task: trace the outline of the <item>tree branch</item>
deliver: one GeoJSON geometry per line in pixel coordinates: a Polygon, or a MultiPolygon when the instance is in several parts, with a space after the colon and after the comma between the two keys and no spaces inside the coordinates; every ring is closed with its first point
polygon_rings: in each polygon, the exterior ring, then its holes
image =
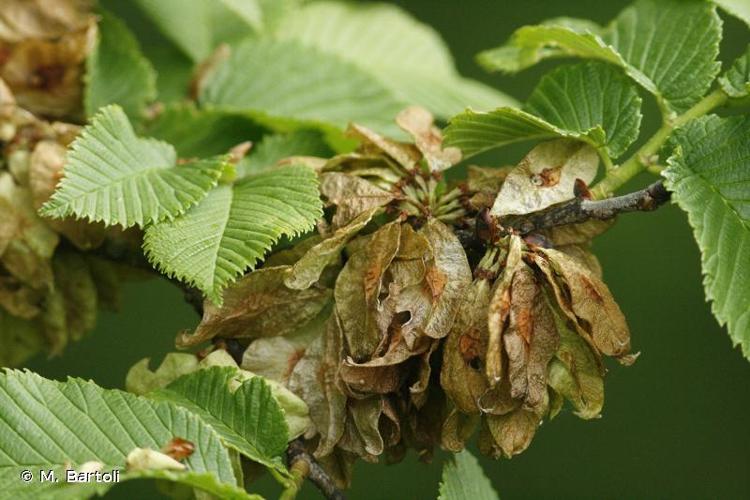
{"type": "Polygon", "coordinates": [[[503,217],[497,220],[500,231],[511,229],[519,233],[524,234],[559,226],[584,222],[591,219],[604,220],[610,219],[621,213],[637,211],[653,211],[670,199],[670,194],[664,186],[661,180],[641,190],[621,196],[600,200],[593,200],[578,198],[552,206],[540,211],[522,215],[512,215],[503,217]]]}
{"type": "Polygon", "coordinates": [[[346,500],[345,496],[335,485],[334,481],[318,463],[307,451],[301,439],[296,439],[289,443],[287,450],[287,458],[289,469],[301,470],[305,470],[307,479],[311,481],[325,497],[330,500],[346,500]],[[303,462],[306,466],[300,466],[298,462],[303,462]]]}

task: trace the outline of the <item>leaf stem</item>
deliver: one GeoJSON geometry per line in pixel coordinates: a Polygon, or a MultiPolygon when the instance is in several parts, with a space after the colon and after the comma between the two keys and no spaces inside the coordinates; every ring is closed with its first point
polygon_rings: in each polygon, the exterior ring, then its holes
{"type": "Polygon", "coordinates": [[[620,166],[609,170],[605,177],[591,190],[595,198],[604,198],[610,196],[619,188],[636,175],[652,165],[655,160],[651,159],[656,155],[675,129],[694,119],[702,116],[725,103],[729,97],[720,89],[716,89],[684,113],[667,122],[639,149],[626,161],[620,166]]]}

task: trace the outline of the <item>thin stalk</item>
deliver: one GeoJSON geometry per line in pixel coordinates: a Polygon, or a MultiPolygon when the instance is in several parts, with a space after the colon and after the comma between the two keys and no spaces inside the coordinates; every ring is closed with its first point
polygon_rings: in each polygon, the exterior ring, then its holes
{"type": "Polygon", "coordinates": [[[702,116],[725,103],[729,97],[722,90],[716,89],[683,114],[664,124],[645,144],[620,166],[612,169],[606,175],[592,190],[594,197],[599,199],[610,196],[628,181],[651,165],[651,158],[656,155],[675,129],[694,119],[702,116]]]}

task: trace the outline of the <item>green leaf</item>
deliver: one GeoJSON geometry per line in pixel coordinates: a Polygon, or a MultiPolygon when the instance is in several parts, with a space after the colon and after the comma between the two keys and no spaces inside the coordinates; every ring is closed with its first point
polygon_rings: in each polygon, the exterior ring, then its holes
{"type": "Polygon", "coordinates": [[[466,450],[454,455],[444,466],[440,487],[439,500],[495,500],[499,498],[475,457],[466,450]]]}
{"type": "Polygon", "coordinates": [[[325,1],[308,4],[283,20],[275,34],[282,39],[298,40],[305,45],[339,57],[361,68],[389,89],[400,101],[425,107],[442,118],[447,118],[469,106],[479,109],[490,109],[503,105],[515,105],[514,99],[479,82],[461,77],[456,70],[449,50],[436,31],[413,18],[403,10],[393,5],[379,4],[360,5],[325,1]]]}
{"type": "Polygon", "coordinates": [[[281,471],[286,470],[281,459],[288,442],[288,430],[283,411],[272,394],[271,389],[263,378],[255,376],[243,382],[234,391],[230,391],[230,384],[238,376],[238,369],[229,367],[214,367],[197,371],[179,378],[163,389],[159,389],[149,395],[153,398],[162,401],[168,401],[185,408],[199,416],[219,434],[226,445],[251,459],[268,467],[281,471]]]}
{"type": "Polygon", "coordinates": [[[688,213],[688,218],[701,251],[706,296],[712,303],[712,310],[721,325],[726,324],[734,345],[740,344],[745,357],[750,358],[750,268],[747,264],[750,260],[750,142],[750,116],[736,116],[722,119],[716,116],[708,116],[690,123],[675,133],[673,140],[674,152],[665,171],[666,183],[678,205],[688,213]]]}
{"type": "Polygon", "coordinates": [[[292,166],[272,170],[248,177],[233,186],[223,185],[211,191],[205,200],[182,216],[174,220],[150,226],[145,232],[144,249],[150,261],[160,270],[200,289],[216,304],[221,304],[223,287],[235,280],[249,268],[253,267],[282,235],[295,236],[313,228],[315,222],[322,214],[322,203],[319,198],[316,173],[307,167],[292,166]]]}
{"type": "Polygon", "coordinates": [[[406,105],[394,96],[390,90],[365,71],[335,55],[326,53],[292,40],[281,41],[249,39],[233,48],[231,56],[208,77],[200,97],[200,103],[213,105],[221,109],[249,113],[260,122],[272,128],[289,130],[304,124],[329,124],[343,128],[352,120],[378,130],[396,131],[392,118],[406,105]]]}
{"type": "Polygon", "coordinates": [[[156,98],[156,73],[150,63],[142,54],[135,38],[122,21],[106,11],[101,11],[97,32],[97,40],[86,61],[86,69],[84,99],[84,105],[87,116],[92,116],[102,107],[111,104],[119,104],[128,116],[134,119],[140,118],[147,104],[156,98]]]}
{"type": "Polygon", "coordinates": [[[682,112],[698,101],[708,90],[720,67],[717,58],[721,36],[721,21],[715,11],[715,6],[702,0],[640,0],[625,10],[600,34],[578,31],[569,27],[544,25],[523,27],[516,31],[506,45],[480,54],[479,61],[488,69],[513,72],[521,70],[549,57],[572,56],[599,59],[622,67],[627,74],[655,96],[663,109],[669,114],[682,112]]]}
{"type": "MultiPolygon", "coordinates": [[[[192,0],[187,9],[183,0],[135,0],[138,5],[165,35],[169,39],[196,63],[201,61],[208,57],[215,47],[222,42],[229,42],[251,33],[252,29],[245,17],[237,15],[236,11],[228,8],[224,1],[212,0],[192,0]]],[[[253,0],[248,0],[248,3],[257,3],[253,0]]]]}
{"type": "Polygon", "coordinates": [[[0,374],[0,479],[9,497],[36,498],[84,498],[107,488],[104,484],[97,488],[61,483],[44,483],[37,481],[27,484],[17,480],[21,470],[54,469],[60,473],[67,468],[74,468],[91,461],[102,463],[102,471],[125,470],[127,455],[136,448],[159,450],[176,436],[194,443],[195,450],[184,462],[188,472],[123,472],[123,479],[152,476],[159,476],[217,493],[221,491],[235,492],[236,498],[240,498],[228,453],[221,443],[219,435],[196,416],[170,403],[152,401],[117,390],[105,390],[90,382],[72,378],[64,383],[48,380],[30,372],[6,371],[0,374]]]}
{"type": "Polygon", "coordinates": [[[524,140],[564,137],[582,140],[601,150],[609,157],[620,157],[638,136],[641,119],[641,100],[632,84],[614,68],[603,63],[589,62],[560,67],[546,75],[532,93],[523,111],[512,108],[500,108],[487,113],[479,113],[469,110],[453,118],[446,132],[446,144],[460,148],[466,157],[489,149],[524,140]]]}
{"type": "Polygon", "coordinates": [[[93,221],[102,221],[108,225],[120,224],[124,227],[139,226],[175,217],[205,197],[208,190],[215,186],[226,164],[221,157],[178,165],[175,149],[167,143],[137,137],[122,108],[115,104],[102,109],[74,142],[69,152],[63,178],[57,190],[41,210],[43,216],[62,218],[73,215],[93,221]]]}
{"type": "Polygon", "coordinates": [[[241,160],[237,166],[237,174],[240,178],[246,175],[260,172],[274,167],[280,160],[293,156],[313,156],[326,158],[331,156],[335,153],[328,145],[320,132],[313,130],[300,130],[286,134],[278,134],[265,137],[262,142],[252,149],[250,154],[241,160]]]}
{"type": "Polygon", "coordinates": [[[743,21],[750,27],[750,4],[745,0],[712,0],[725,11],[743,21]]]}
{"type": "Polygon", "coordinates": [[[248,117],[241,114],[208,109],[198,109],[191,103],[181,103],[166,107],[156,120],[148,125],[147,132],[149,136],[165,141],[173,145],[181,157],[205,157],[225,153],[235,146],[246,141],[258,141],[263,135],[266,130],[248,117]]]}
{"type": "Polygon", "coordinates": [[[748,45],[744,54],[736,60],[733,64],[719,79],[719,83],[723,91],[732,98],[742,98],[750,95],[750,45],[748,45]]]}

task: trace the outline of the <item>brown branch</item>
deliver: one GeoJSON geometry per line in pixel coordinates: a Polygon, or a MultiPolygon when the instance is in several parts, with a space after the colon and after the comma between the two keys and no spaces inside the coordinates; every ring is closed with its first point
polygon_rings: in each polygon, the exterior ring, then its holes
{"type": "Polygon", "coordinates": [[[287,456],[288,466],[291,468],[300,469],[298,463],[303,461],[306,465],[306,476],[308,480],[312,482],[323,495],[326,498],[330,500],[346,500],[345,496],[336,486],[333,480],[314,458],[308,453],[301,439],[296,439],[289,443],[287,450],[287,456]]]}
{"type": "Polygon", "coordinates": [[[554,205],[540,211],[522,215],[511,215],[503,217],[495,221],[500,232],[506,232],[512,230],[523,235],[533,232],[564,225],[580,223],[593,219],[604,220],[610,219],[621,213],[637,211],[653,211],[670,199],[670,194],[663,185],[662,181],[658,181],[641,190],[621,196],[600,200],[593,200],[577,197],[572,200],[554,205]]]}

